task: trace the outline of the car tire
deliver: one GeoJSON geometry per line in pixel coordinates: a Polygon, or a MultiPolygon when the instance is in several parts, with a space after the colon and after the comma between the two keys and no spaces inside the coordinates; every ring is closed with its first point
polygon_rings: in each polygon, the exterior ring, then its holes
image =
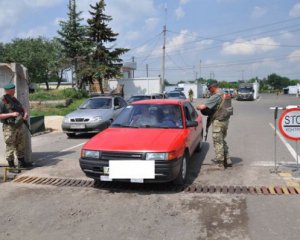
{"type": "Polygon", "coordinates": [[[177,177],[174,181],[174,184],[180,186],[184,185],[187,179],[188,175],[188,162],[189,158],[187,153],[183,156],[181,165],[180,170],[177,177]]]}
{"type": "Polygon", "coordinates": [[[202,141],[200,141],[197,146],[195,150],[195,152],[199,152],[197,153],[201,152],[202,148],[202,141]]]}
{"type": "Polygon", "coordinates": [[[75,133],[66,133],[66,135],[70,138],[71,138],[75,137],[75,133]]]}

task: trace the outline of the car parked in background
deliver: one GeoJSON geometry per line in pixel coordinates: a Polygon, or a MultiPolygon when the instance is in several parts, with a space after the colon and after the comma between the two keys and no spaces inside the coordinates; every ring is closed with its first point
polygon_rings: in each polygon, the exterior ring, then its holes
{"type": "Polygon", "coordinates": [[[80,166],[86,176],[94,179],[96,183],[102,181],[120,181],[137,182],[141,183],[146,182],[167,182],[172,181],[179,185],[185,184],[188,174],[188,166],[190,158],[195,151],[200,151],[203,137],[203,133],[202,116],[197,113],[195,109],[188,100],[175,100],[166,99],[162,100],[146,100],[132,103],[125,108],[118,116],[109,128],[98,134],[85,143],[81,150],[80,166]]]}
{"type": "Polygon", "coordinates": [[[143,94],[139,95],[134,95],[130,97],[127,101],[129,103],[131,103],[137,101],[151,99],[161,99],[165,98],[164,94],[160,93],[152,93],[154,94],[142,95],[143,94]]]}
{"type": "Polygon", "coordinates": [[[62,125],[63,132],[65,132],[67,136],[72,137],[76,134],[83,133],[97,133],[104,129],[108,127],[115,118],[127,105],[126,101],[122,97],[113,95],[111,96],[98,96],[92,97],[88,99],[73,112],[65,116],[63,120],[62,125]]]}
{"type": "Polygon", "coordinates": [[[166,93],[168,99],[186,99],[186,98],[185,94],[181,91],[171,91],[166,93]]]}

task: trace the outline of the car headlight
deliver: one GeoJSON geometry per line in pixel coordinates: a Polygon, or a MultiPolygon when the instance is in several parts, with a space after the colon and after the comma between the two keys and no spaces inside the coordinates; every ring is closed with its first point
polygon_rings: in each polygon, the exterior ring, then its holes
{"type": "Polygon", "coordinates": [[[95,122],[103,120],[102,119],[102,117],[101,116],[98,116],[90,118],[90,122],[95,122]]]}
{"type": "Polygon", "coordinates": [[[86,158],[99,159],[100,157],[100,153],[99,151],[87,150],[82,150],[81,158],[82,156],[82,158],[86,158]]]}
{"type": "Polygon", "coordinates": [[[70,123],[70,118],[68,117],[64,117],[63,122],[66,123],[70,123]]]}
{"type": "Polygon", "coordinates": [[[176,158],[176,156],[175,152],[163,152],[161,153],[146,153],[146,160],[171,160],[176,158]]]}

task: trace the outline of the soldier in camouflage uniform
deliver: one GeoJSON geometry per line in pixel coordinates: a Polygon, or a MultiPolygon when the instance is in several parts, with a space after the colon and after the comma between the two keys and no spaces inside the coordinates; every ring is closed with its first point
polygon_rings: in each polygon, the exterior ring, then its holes
{"type": "Polygon", "coordinates": [[[207,86],[211,94],[210,98],[206,100],[204,104],[197,105],[197,109],[202,111],[206,109],[211,110],[209,115],[208,113],[209,118],[211,118],[209,122],[212,124],[212,135],[215,152],[215,159],[211,160],[216,164],[216,168],[223,169],[226,167],[231,167],[232,163],[229,155],[228,146],[225,140],[227,133],[229,122],[229,116],[224,114],[223,108],[224,104],[221,104],[223,100],[224,96],[221,90],[215,82],[207,86]]]}
{"type": "Polygon", "coordinates": [[[0,119],[3,124],[3,131],[4,139],[6,146],[6,159],[8,162],[10,168],[15,168],[14,158],[14,154],[16,154],[18,161],[18,166],[21,168],[25,168],[33,165],[30,163],[26,163],[24,158],[25,154],[25,132],[23,121],[27,121],[28,115],[24,109],[19,101],[14,97],[15,91],[15,86],[12,82],[4,86],[5,93],[2,97],[0,101],[0,119]]]}

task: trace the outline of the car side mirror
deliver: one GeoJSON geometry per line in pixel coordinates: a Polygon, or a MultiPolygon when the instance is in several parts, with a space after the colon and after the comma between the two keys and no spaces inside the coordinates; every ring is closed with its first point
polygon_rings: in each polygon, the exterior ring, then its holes
{"type": "Polygon", "coordinates": [[[120,108],[120,105],[115,105],[114,108],[115,110],[120,108]]]}
{"type": "Polygon", "coordinates": [[[196,121],[188,121],[187,120],[186,125],[187,128],[192,127],[197,127],[198,126],[198,122],[196,121]]]}

